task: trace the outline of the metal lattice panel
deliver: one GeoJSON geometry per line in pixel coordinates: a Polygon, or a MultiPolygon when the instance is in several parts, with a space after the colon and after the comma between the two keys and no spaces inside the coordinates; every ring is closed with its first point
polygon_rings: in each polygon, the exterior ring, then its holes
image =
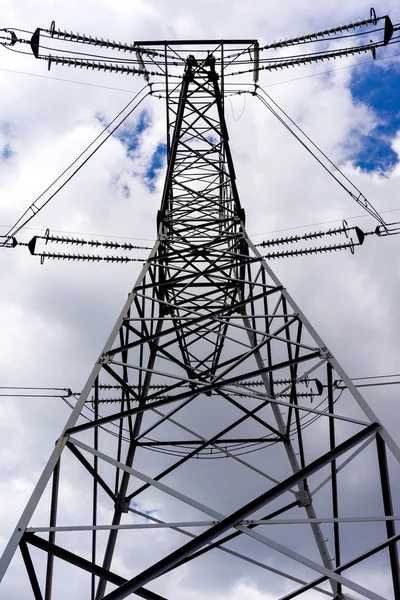
{"type": "Polygon", "coordinates": [[[19,544],[35,600],[57,598],[57,586],[53,576],[55,558],[69,566],[72,578],[78,570],[89,572],[85,598],[116,600],[134,594],[143,598],[162,600],[164,577],[185,564],[212,564],[215,552],[222,554],[232,570],[238,563],[263,572],[271,587],[284,580],[291,591],[281,598],[307,597],[310,588],[322,596],[351,598],[354,592],[374,600],[382,597],[353,578],[352,568],[378,555],[384,560],[395,598],[400,598],[398,558],[386,448],[400,461],[399,449],[246,234],[224,116],[221,82],[212,53],[203,58],[188,57],[182,82],[167,97],[171,135],[165,184],[158,219],[158,238],[86,384],[1,561],[2,575],[19,544]],[[354,498],[349,481],[358,468],[362,456],[382,492],[381,506],[368,508],[368,497],[354,498]],[[118,556],[140,546],[145,537],[161,530],[170,534],[155,546],[151,557],[133,559],[129,577],[118,576],[118,556]],[[79,520],[69,513],[67,488],[77,476],[83,499],[79,520]],[[358,522],[379,526],[373,545],[370,536],[352,536],[351,526],[358,522]],[[355,505],[365,508],[365,515],[346,516],[355,505]],[[339,378],[348,389],[343,396],[334,383],[339,378]],[[153,505],[161,506],[162,519],[152,515],[153,505]],[[48,508],[37,511],[40,498],[48,508]]]}

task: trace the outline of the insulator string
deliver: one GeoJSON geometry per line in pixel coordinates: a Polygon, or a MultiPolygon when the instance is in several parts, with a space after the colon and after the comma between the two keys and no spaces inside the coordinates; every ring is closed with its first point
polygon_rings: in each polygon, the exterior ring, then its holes
{"type": "Polygon", "coordinates": [[[283,251],[271,253],[264,255],[263,254],[263,258],[270,259],[285,258],[294,257],[305,256],[313,254],[318,254],[331,252],[344,250],[349,249],[353,255],[354,253],[354,247],[362,244],[358,243],[355,243],[351,241],[348,243],[310,248],[283,251]]]}
{"type": "MultiPolygon", "coordinates": [[[[257,69],[269,71],[282,69],[320,62],[323,62],[327,60],[345,57],[369,52],[376,53],[376,49],[384,46],[384,42],[376,42],[357,47],[332,51],[320,54],[310,55],[306,57],[293,59],[288,58],[287,60],[283,57],[280,62],[273,62],[269,64],[264,64],[259,66],[257,69]]],[[[254,68],[251,69],[243,70],[226,73],[225,76],[236,76],[254,72],[254,68]]],[[[266,62],[266,58],[265,60],[260,60],[260,62],[266,62]]]]}
{"type": "Polygon", "coordinates": [[[152,247],[135,245],[128,243],[122,243],[111,241],[87,240],[80,238],[74,238],[62,236],[51,235],[48,229],[44,236],[34,236],[31,241],[35,239],[42,239],[49,242],[82,246],[87,245],[93,247],[103,247],[109,249],[117,249],[129,251],[132,250],[151,250],[152,247]]]}
{"type": "Polygon", "coordinates": [[[44,252],[40,253],[33,253],[33,256],[37,256],[40,257],[41,263],[42,265],[45,259],[63,260],[77,262],[75,261],[98,262],[117,263],[140,262],[146,262],[147,259],[139,258],[133,258],[122,256],[107,256],[91,255],[69,254],[63,253],[44,252]]]}
{"type": "Polygon", "coordinates": [[[321,230],[314,232],[310,232],[303,235],[298,235],[290,236],[268,240],[255,244],[255,246],[267,247],[268,246],[286,244],[291,243],[295,243],[299,242],[303,240],[307,240],[319,238],[326,236],[331,236],[338,235],[343,233],[348,234],[349,232],[354,231],[357,233],[359,238],[366,235],[360,228],[356,227],[347,227],[342,225],[341,227],[336,228],[332,228],[326,231],[321,230]]]}

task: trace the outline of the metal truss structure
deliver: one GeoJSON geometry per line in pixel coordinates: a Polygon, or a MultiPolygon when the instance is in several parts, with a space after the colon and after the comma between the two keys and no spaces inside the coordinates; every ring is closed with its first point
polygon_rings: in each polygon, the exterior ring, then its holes
{"type": "Polygon", "coordinates": [[[378,566],[393,598],[400,599],[398,544],[390,482],[390,460],[400,461],[399,448],[249,238],[245,228],[245,213],[241,206],[224,113],[224,81],[223,47],[217,43],[186,59],[183,77],[167,85],[168,165],[158,220],[158,238],[92,371],[0,561],[2,577],[19,547],[34,600],[49,600],[61,597],[57,569],[82,582],[79,598],[117,600],[133,595],[150,600],[166,600],[172,579],[184,566],[188,582],[199,566],[211,573],[216,554],[224,587],[232,583],[232,571],[245,572],[262,584],[269,596],[284,599],[316,597],[383,599],[382,594],[365,583],[362,570],[378,566]],[[351,482],[364,469],[380,494],[380,501],[351,482]],[[79,489],[80,506],[69,507],[71,485],[79,489]],[[120,564],[128,574],[118,574],[120,564]]]}

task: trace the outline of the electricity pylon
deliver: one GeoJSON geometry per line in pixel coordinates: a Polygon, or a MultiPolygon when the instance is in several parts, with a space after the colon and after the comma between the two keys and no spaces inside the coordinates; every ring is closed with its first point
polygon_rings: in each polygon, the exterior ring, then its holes
{"type": "MultiPolygon", "coordinates": [[[[223,61],[214,58],[221,46],[215,42],[213,51],[186,58],[183,77],[167,89],[168,163],[158,220],[158,237],[94,367],[0,561],[2,577],[19,546],[35,600],[58,598],[67,581],[87,571],[87,587],[81,586],[80,598],[116,600],[134,595],[151,600],[165,600],[168,577],[185,564],[194,569],[200,559],[210,570],[222,555],[234,572],[238,564],[263,575],[267,593],[281,586],[277,599],[308,598],[308,592],[335,598],[353,598],[353,592],[374,600],[384,597],[360,580],[358,568],[378,560],[382,578],[396,600],[400,598],[399,564],[387,450],[400,462],[399,448],[249,238],[245,228],[245,214],[240,201],[224,112],[223,61]],[[361,464],[368,470],[368,490],[350,484],[361,464]],[[68,488],[75,485],[83,501],[70,513],[68,488]],[[159,529],[169,532],[169,538],[155,545],[153,533],[159,529]],[[122,556],[130,574],[123,577],[117,573],[122,556]],[[346,388],[345,401],[338,396],[338,380],[346,388]],[[141,549],[154,543],[154,551],[141,558],[141,549]],[[56,562],[70,568],[58,574],[56,562]],[[152,508],[162,506],[155,517],[152,508]]],[[[227,587],[235,578],[221,582],[227,587]]]]}

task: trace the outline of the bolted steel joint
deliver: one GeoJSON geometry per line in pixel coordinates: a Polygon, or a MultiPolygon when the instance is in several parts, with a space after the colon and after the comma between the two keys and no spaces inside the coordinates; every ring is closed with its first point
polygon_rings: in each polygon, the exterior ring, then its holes
{"type": "Polygon", "coordinates": [[[295,492],[295,495],[296,499],[302,507],[307,507],[311,506],[312,502],[311,494],[307,491],[297,491],[299,492],[295,492]]]}
{"type": "Polygon", "coordinates": [[[319,349],[319,350],[321,357],[327,360],[331,358],[333,358],[333,356],[332,354],[326,346],[324,346],[319,349]]]}
{"type": "Polygon", "coordinates": [[[112,361],[112,356],[106,353],[103,353],[99,358],[98,363],[101,364],[110,364],[112,361]]]}

